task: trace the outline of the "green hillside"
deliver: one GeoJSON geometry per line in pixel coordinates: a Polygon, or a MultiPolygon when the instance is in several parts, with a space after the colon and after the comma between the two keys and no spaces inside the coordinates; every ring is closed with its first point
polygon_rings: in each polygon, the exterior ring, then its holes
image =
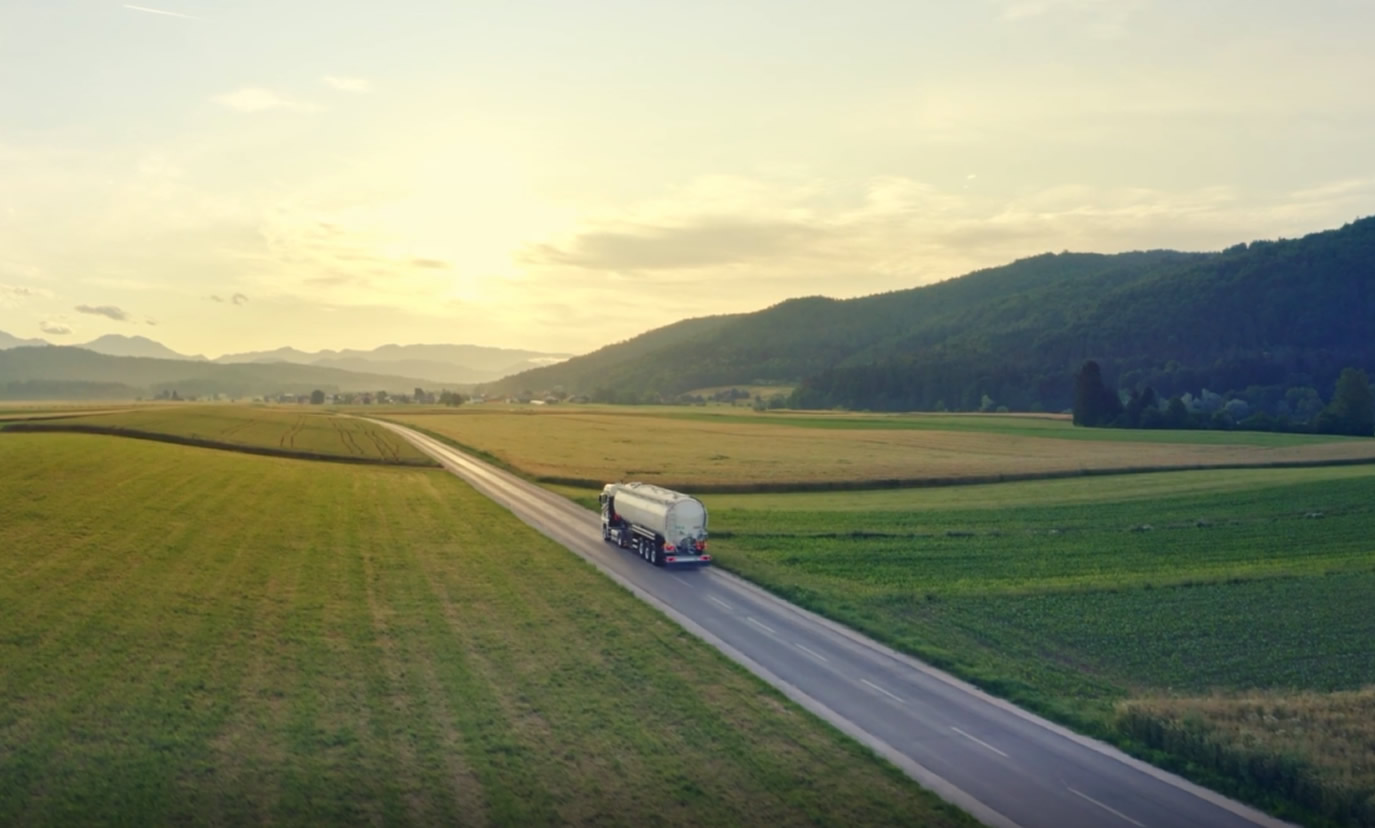
{"type": "Polygon", "coordinates": [[[716,338],[735,321],[746,317],[737,314],[683,320],[651,331],[633,338],[557,364],[525,371],[480,387],[485,391],[495,394],[550,390],[560,387],[572,393],[587,393],[604,386],[638,390],[634,373],[637,368],[652,364],[658,355],[693,347],[716,338]],[[617,382],[610,377],[624,378],[617,382]]]}
{"type": "Polygon", "coordinates": [[[799,406],[867,408],[876,410],[975,409],[988,397],[1015,410],[1061,410],[1072,404],[1072,373],[1086,359],[1098,359],[1110,381],[1127,386],[1150,383],[1162,394],[1239,391],[1253,387],[1313,387],[1326,397],[1343,366],[1375,368],[1375,316],[1369,286],[1375,274],[1375,219],[1367,218],[1341,228],[1295,240],[1241,244],[1219,253],[1135,252],[1112,255],[1062,253],[1041,255],[930,286],[847,300],[812,297],[790,300],[757,313],[683,321],[559,365],[519,374],[489,386],[500,392],[553,388],[620,399],[672,397],[692,388],[762,382],[800,385],[792,401],[799,406]]]}
{"type": "Polygon", "coordinates": [[[183,396],[220,394],[243,396],[308,393],[315,388],[326,392],[369,391],[410,392],[414,387],[434,387],[434,382],[401,376],[347,371],[317,366],[285,363],[260,364],[252,363],[224,365],[182,360],[107,356],[79,348],[50,346],[21,348],[0,351],[0,399],[130,399],[174,390],[183,396]]]}

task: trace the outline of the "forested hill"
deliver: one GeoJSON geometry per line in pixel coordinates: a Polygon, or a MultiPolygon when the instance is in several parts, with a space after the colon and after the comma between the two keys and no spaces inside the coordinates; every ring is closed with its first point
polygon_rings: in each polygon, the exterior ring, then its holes
{"type": "Polygon", "coordinates": [[[1219,253],[1138,252],[1119,254],[1045,254],[929,286],[843,301],[816,297],[791,300],[757,313],[687,320],[563,363],[519,374],[488,387],[499,393],[553,389],[615,399],[671,398],[693,388],[744,383],[801,383],[792,401],[799,406],[865,408],[878,410],[975,409],[988,399],[1016,410],[1062,410],[1072,403],[1073,373],[1086,358],[1098,359],[1109,382],[1125,386],[1152,384],[1160,394],[1240,391],[1253,387],[1314,386],[1326,397],[1343,367],[1361,367],[1375,375],[1375,311],[1371,295],[1375,271],[1375,218],[1365,218],[1341,228],[1293,240],[1241,244],[1219,253]]]}

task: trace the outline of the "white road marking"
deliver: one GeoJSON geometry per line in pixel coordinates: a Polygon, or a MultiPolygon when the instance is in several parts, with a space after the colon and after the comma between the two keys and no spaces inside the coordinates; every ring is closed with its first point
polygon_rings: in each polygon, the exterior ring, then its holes
{"type": "Polygon", "coordinates": [[[822,662],[828,662],[828,659],[824,656],[809,648],[799,643],[794,642],[794,645],[800,650],[818,660],[822,662]]]}
{"type": "Polygon", "coordinates": [[[761,622],[750,616],[746,616],[746,620],[757,627],[771,634],[776,634],[774,630],[761,622]]]}
{"type": "Polygon", "coordinates": [[[708,595],[708,599],[728,610],[733,610],[732,605],[713,595],[708,595]]]}
{"type": "Polygon", "coordinates": [[[689,586],[693,586],[693,584],[686,579],[681,576],[677,575],[672,575],[673,578],[683,584],[689,586]]]}
{"type": "Polygon", "coordinates": [[[1077,790],[1067,787],[1068,791],[1080,797],[1125,821],[1141,828],[1147,828],[1144,824],[1101,802],[1077,790]]]}
{"type": "Polygon", "coordinates": [[[866,679],[861,678],[860,681],[871,688],[891,698],[900,703],[905,703],[903,699],[882,687],[866,679]]]}
{"type": "Polygon", "coordinates": [[[957,727],[952,726],[951,730],[985,748],[1006,758],[1010,758],[1008,754],[988,743],[972,735],[957,727]]]}

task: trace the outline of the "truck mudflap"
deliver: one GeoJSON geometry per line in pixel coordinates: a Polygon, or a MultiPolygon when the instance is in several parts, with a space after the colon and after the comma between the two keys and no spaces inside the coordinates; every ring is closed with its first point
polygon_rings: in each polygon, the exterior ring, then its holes
{"type": "Polygon", "coordinates": [[[679,554],[673,551],[665,551],[663,561],[665,566],[685,567],[692,566],[709,566],[712,559],[710,554],[702,553],[679,554]]]}

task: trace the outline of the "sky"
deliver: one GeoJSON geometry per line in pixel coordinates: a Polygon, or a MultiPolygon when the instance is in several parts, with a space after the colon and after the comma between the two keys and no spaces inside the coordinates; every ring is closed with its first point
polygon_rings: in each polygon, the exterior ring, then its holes
{"type": "Polygon", "coordinates": [[[1375,213],[1375,3],[1364,0],[968,0],[959,3],[928,0],[503,0],[141,0],[0,0],[0,332],[74,345],[110,333],[148,336],[188,355],[275,348],[368,348],[387,343],[451,342],[581,353],[687,317],[754,310],[802,295],[856,296],[923,285],[1046,251],[1215,250],[1245,240],[1302,236],[1375,213]]]}

